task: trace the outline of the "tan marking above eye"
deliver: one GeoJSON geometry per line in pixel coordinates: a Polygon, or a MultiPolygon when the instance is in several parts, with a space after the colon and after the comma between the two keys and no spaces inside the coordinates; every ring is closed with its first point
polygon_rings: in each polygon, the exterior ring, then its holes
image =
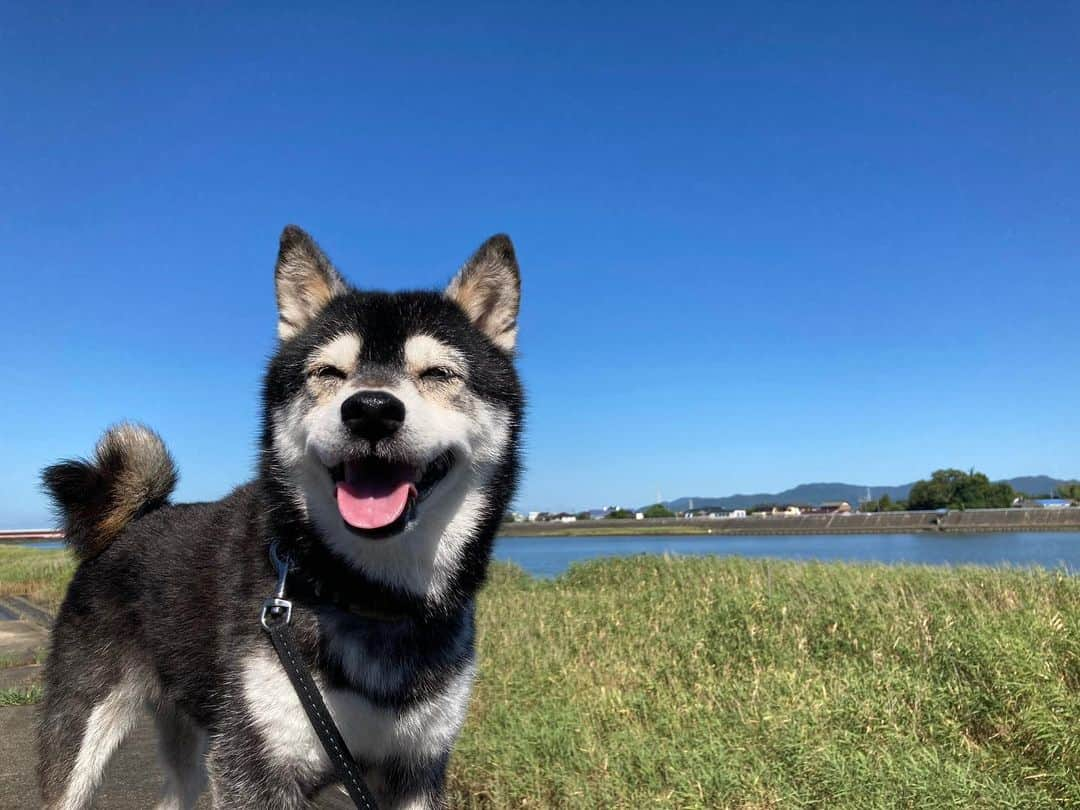
{"type": "MultiPolygon", "coordinates": [[[[429,335],[413,335],[406,341],[404,350],[406,366],[409,373],[418,379],[425,380],[424,374],[435,369],[445,369],[448,373],[445,378],[437,380],[439,383],[463,380],[466,375],[467,367],[464,356],[456,349],[429,335]]],[[[437,382],[430,376],[427,381],[437,382]]]]}
{"type": "MultiPolygon", "coordinates": [[[[356,369],[362,344],[360,336],[350,333],[345,333],[336,336],[328,342],[319,347],[310,355],[307,365],[308,375],[323,376],[324,370],[333,369],[345,376],[352,374],[356,369]]],[[[329,378],[334,378],[334,373],[325,374],[329,378]]]]}

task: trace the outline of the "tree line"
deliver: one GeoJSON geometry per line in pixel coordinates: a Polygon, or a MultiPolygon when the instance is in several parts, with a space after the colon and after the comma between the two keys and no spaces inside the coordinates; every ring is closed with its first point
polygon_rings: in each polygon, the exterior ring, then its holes
{"type": "MultiPolygon", "coordinates": [[[[992,482],[985,474],[972,470],[966,472],[952,468],[933,471],[929,479],[921,480],[913,485],[906,500],[892,500],[888,494],[883,494],[879,499],[862,502],[860,510],[866,512],[912,511],[946,509],[1008,508],[1019,497],[1052,497],[1051,493],[1035,494],[1018,492],[1007,482],[992,482]]],[[[1056,496],[1080,503],[1080,480],[1057,486],[1056,496]]],[[[645,518],[662,518],[677,517],[665,504],[657,503],[642,509],[645,518]]],[[[607,519],[631,519],[636,516],[633,511],[621,508],[609,510],[603,517],[607,519]]],[[[568,514],[542,512],[537,517],[538,521],[556,520],[568,514]]],[[[579,520],[590,520],[594,515],[584,510],[574,516],[579,520]]],[[[772,509],[772,504],[753,507],[751,511],[772,509]]],[[[506,522],[512,522],[513,518],[508,512],[506,522]]]]}
{"type": "MultiPolygon", "coordinates": [[[[972,470],[967,472],[951,468],[934,471],[929,479],[918,481],[911,487],[907,501],[893,501],[886,493],[877,500],[864,503],[861,507],[863,511],[878,512],[913,510],[1000,508],[1010,507],[1018,497],[1031,497],[1026,494],[1018,492],[1007,482],[992,482],[985,474],[972,470]]],[[[1058,486],[1058,497],[1080,502],[1080,481],[1058,486]]]]}

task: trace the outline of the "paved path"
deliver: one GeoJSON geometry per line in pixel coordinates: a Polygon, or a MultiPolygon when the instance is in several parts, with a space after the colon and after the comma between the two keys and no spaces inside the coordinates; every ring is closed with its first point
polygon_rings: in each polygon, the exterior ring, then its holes
{"type": "MultiPolygon", "coordinates": [[[[37,653],[46,647],[48,639],[48,631],[39,624],[22,618],[14,619],[0,617],[0,656],[7,659],[22,661],[34,658],[37,653]]],[[[0,610],[4,606],[0,604],[0,610]]]]}

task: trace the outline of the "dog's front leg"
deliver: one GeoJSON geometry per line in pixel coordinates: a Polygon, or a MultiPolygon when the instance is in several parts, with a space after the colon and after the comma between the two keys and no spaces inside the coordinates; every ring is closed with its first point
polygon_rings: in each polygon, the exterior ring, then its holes
{"type": "Polygon", "coordinates": [[[444,795],[444,785],[448,755],[430,759],[425,757],[416,760],[400,759],[391,759],[372,769],[368,774],[369,784],[377,796],[380,810],[444,810],[447,806],[444,795]]]}
{"type": "Polygon", "coordinates": [[[305,796],[296,767],[280,761],[275,752],[247,717],[235,716],[229,718],[212,740],[208,759],[213,810],[301,810],[310,806],[305,796]]]}

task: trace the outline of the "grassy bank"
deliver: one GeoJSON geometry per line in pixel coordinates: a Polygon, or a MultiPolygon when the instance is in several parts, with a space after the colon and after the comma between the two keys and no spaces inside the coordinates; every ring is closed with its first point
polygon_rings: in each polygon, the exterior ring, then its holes
{"type": "Polygon", "coordinates": [[[1043,572],[803,564],[716,559],[683,560],[641,558],[583,564],[555,581],[538,582],[502,569],[481,603],[481,679],[452,771],[455,806],[472,807],[1025,807],[1080,806],[1080,579],[1043,572]]]}
{"type": "Polygon", "coordinates": [[[501,536],[518,537],[531,536],[548,537],[595,536],[634,536],[706,535],[715,533],[715,529],[701,520],[696,524],[651,524],[644,521],[632,521],[628,520],[608,521],[579,521],[568,524],[554,522],[536,523],[518,523],[504,524],[500,532],[501,536]]]}
{"type": "MultiPolygon", "coordinates": [[[[667,560],[653,557],[582,564],[556,580],[537,581],[508,566],[497,566],[480,605],[480,676],[471,712],[451,765],[451,806],[476,808],[717,807],[749,808],[1080,807],[1080,577],[1041,571],[799,564],[728,559],[667,560]]],[[[16,566],[47,597],[57,592],[23,559],[16,566]]],[[[12,589],[8,552],[0,548],[0,583],[12,589]]],[[[47,577],[63,578],[65,566],[45,561],[47,577]]]]}
{"type": "Polygon", "coordinates": [[[15,595],[25,596],[53,611],[58,607],[63,597],[67,583],[75,568],[73,558],[65,551],[44,551],[28,548],[0,546],[0,597],[15,595]]]}
{"type": "Polygon", "coordinates": [[[504,523],[500,532],[505,536],[574,536],[674,534],[752,535],[819,534],[882,534],[924,532],[934,533],[949,532],[971,533],[1048,531],[1053,532],[1080,531],[1080,509],[1010,509],[952,510],[944,514],[934,511],[886,512],[877,513],[780,515],[754,516],[738,519],[668,518],[580,520],[569,523],[553,522],[528,522],[504,523]]]}

